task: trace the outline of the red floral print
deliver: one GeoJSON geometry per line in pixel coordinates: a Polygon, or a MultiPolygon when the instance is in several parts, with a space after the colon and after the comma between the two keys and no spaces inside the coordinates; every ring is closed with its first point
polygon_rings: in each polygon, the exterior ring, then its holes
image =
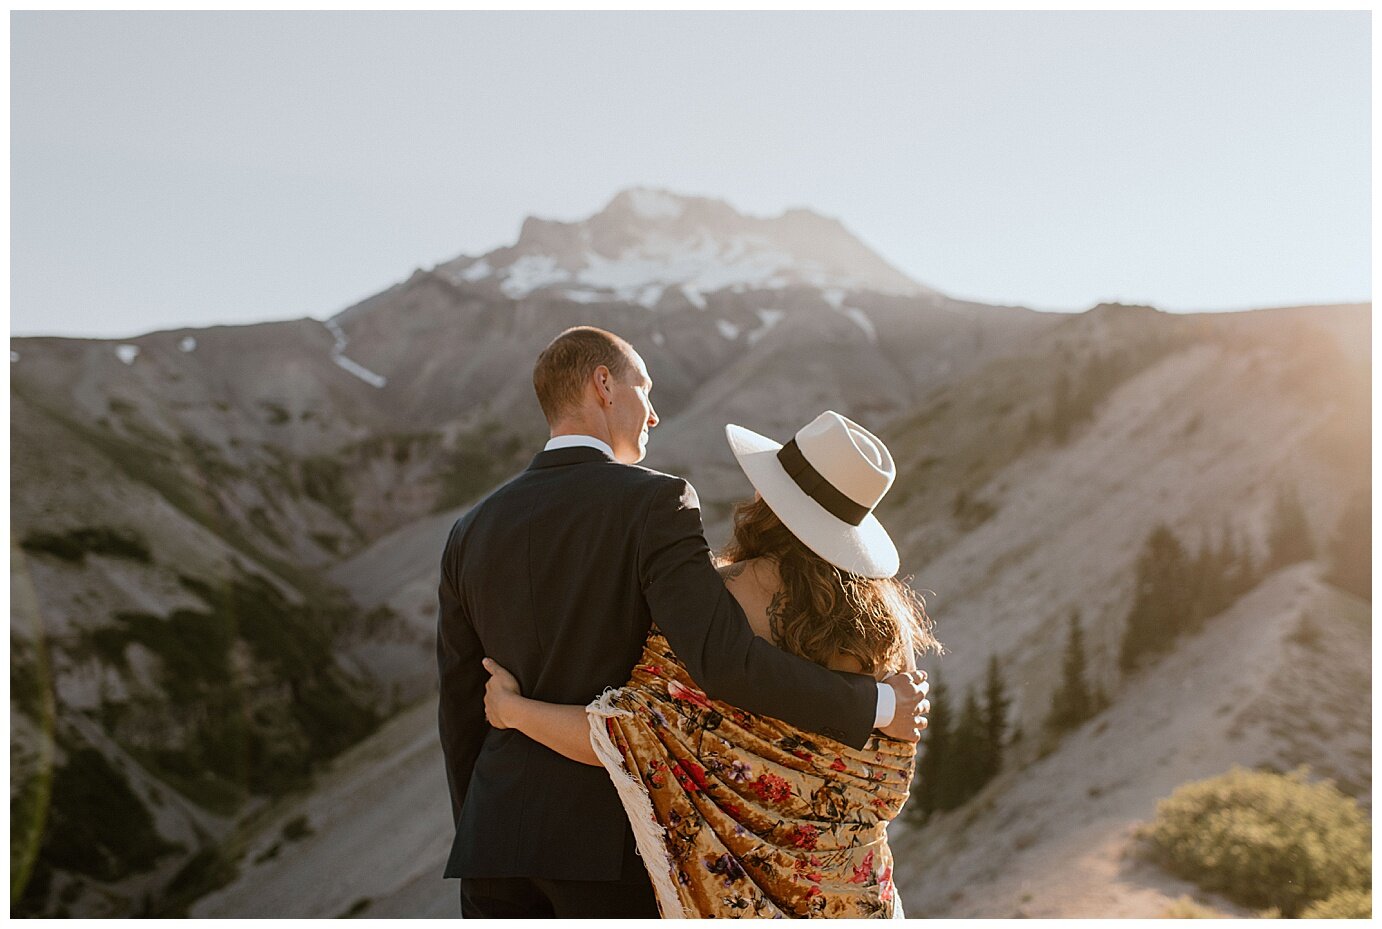
{"type": "Polygon", "coordinates": [[[785,779],[779,776],[767,773],[763,773],[749,786],[762,800],[770,802],[781,802],[787,799],[791,793],[790,785],[785,779]]]}
{"type": "Polygon", "coordinates": [[[863,884],[868,882],[872,878],[872,874],[874,863],[874,854],[871,850],[866,856],[859,866],[854,868],[852,875],[849,879],[849,883],[858,884],[863,884]]]}
{"type": "Polygon", "coordinates": [[[704,768],[694,761],[687,759],[673,765],[671,770],[684,790],[690,793],[701,792],[707,784],[704,768]]]}
{"type": "Polygon", "coordinates": [[[703,692],[686,686],[675,680],[669,680],[667,686],[667,691],[674,700],[688,702],[706,709],[711,709],[711,704],[703,692]]]}

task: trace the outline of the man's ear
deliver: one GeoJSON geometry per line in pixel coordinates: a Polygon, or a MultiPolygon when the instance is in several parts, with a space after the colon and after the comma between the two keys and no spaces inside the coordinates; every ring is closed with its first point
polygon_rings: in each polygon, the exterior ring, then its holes
{"type": "Polygon", "coordinates": [[[614,381],[612,373],[606,365],[600,364],[594,370],[592,379],[600,399],[601,406],[605,406],[612,402],[614,381]]]}

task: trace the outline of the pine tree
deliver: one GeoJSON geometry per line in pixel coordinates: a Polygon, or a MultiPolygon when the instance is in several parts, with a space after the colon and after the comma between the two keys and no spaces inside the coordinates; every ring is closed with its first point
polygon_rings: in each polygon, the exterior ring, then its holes
{"type": "Polygon", "coordinates": [[[1078,610],[1072,610],[1070,615],[1067,642],[1064,656],[1061,683],[1053,696],[1047,724],[1052,731],[1059,731],[1074,728],[1094,714],[1094,699],[1088,684],[1083,634],[1078,610]]]}
{"type": "Polygon", "coordinates": [[[1119,378],[1119,369],[1114,356],[1100,354],[1089,360],[1084,368],[1077,393],[1072,404],[1072,422],[1079,422],[1092,418],[1094,411],[1098,404],[1115,386],[1119,378]]]}
{"type": "Polygon", "coordinates": [[[1240,592],[1242,566],[1236,542],[1235,532],[1226,513],[1223,517],[1217,558],[1224,581],[1224,597],[1231,602],[1240,592]]]}
{"type": "Polygon", "coordinates": [[[1371,601],[1371,517],[1370,484],[1355,492],[1350,498],[1331,539],[1328,551],[1330,568],[1326,581],[1366,600],[1371,601]]]}
{"type": "Polygon", "coordinates": [[[1258,559],[1253,542],[1249,534],[1244,533],[1239,549],[1242,568],[1242,581],[1244,585],[1243,593],[1251,590],[1264,578],[1266,573],[1263,569],[1263,564],[1258,559]]]}
{"type": "Polygon", "coordinates": [[[1278,492],[1269,535],[1268,558],[1264,573],[1271,573],[1281,568],[1314,557],[1315,548],[1310,533],[1307,517],[1293,485],[1285,485],[1278,492]]]}
{"type": "Polygon", "coordinates": [[[1231,550],[1233,560],[1232,583],[1230,590],[1231,599],[1235,600],[1254,587],[1260,579],[1259,568],[1253,553],[1251,542],[1241,530],[1235,529],[1233,533],[1233,542],[1231,550]]]}
{"type": "Polygon", "coordinates": [[[1069,378],[1065,371],[1061,370],[1058,375],[1054,391],[1053,411],[1051,419],[1051,432],[1057,445],[1063,444],[1067,439],[1071,425],[1071,386],[1069,378]]]}
{"type": "Polygon", "coordinates": [[[1120,666],[1126,671],[1135,668],[1141,655],[1168,651],[1175,637],[1187,627],[1190,605],[1185,582],[1188,558],[1183,547],[1169,527],[1159,523],[1148,536],[1138,560],[1134,592],[1120,651],[1120,666]]]}
{"type": "Polygon", "coordinates": [[[993,654],[989,660],[985,688],[985,703],[983,712],[987,745],[987,755],[990,767],[986,774],[985,780],[991,779],[1002,769],[1004,742],[1008,724],[1007,714],[1012,701],[1007,694],[997,655],[993,654]]]}
{"type": "Polygon", "coordinates": [[[1208,566],[1206,556],[1207,549],[1203,545],[1187,560],[1187,571],[1184,581],[1189,609],[1184,619],[1185,628],[1192,629],[1200,627],[1207,607],[1206,596],[1208,585],[1208,566]]]}
{"type": "Polygon", "coordinates": [[[952,809],[959,806],[980,789],[984,782],[983,772],[989,767],[983,714],[973,686],[967,688],[962,710],[950,743],[950,748],[942,772],[942,791],[939,804],[942,809],[952,809]]]}
{"type": "Polygon", "coordinates": [[[1231,604],[1230,593],[1232,582],[1232,562],[1229,550],[1229,525],[1225,516],[1223,526],[1215,543],[1207,555],[1209,585],[1204,594],[1207,615],[1215,616],[1231,604]]]}
{"type": "Polygon", "coordinates": [[[1096,684],[1093,696],[1093,712],[1095,716],[1111,705],[1111,701],[1102,683],[1096,684]]]}

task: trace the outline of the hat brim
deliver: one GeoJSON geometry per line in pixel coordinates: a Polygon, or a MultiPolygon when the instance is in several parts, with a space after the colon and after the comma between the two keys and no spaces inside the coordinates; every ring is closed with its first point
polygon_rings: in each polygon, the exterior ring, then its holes
{"type": "Polygon", "coordinates": [[[800,488],[783,467],[776,455],[783,445],[735,424],[726,424],[725,431],[730,447],[742,470],[773,512],[802,543],[826,560],[845,571],[868,578],[889,578],[896,575],[900,562],[896,546],[877,518],[871,513],[857,526],[853,526],[832,514],[800,488]]]}

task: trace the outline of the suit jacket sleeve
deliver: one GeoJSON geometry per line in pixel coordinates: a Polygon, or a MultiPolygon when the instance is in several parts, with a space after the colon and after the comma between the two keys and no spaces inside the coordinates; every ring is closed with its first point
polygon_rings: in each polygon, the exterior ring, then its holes
{"type": "Polygon", "coordinates": [[[866,675],[832,671],[806,659],[787,653],[754,634],[742,610],[715,569],[704,536],[696,490],[678,478],[661,484],[650,502],[643,527],[639,555],[641,583],[653,619],[691,675],[710,696],[758,714],[770,716],[859,748],[868,740],[875,718],[878,694],[875,680],[866,675]]]}
{"type": "Polygon", "coordinates": [[[440,693],[439,710],[439,727],[454,823],[458,821],[476,759],[489,728],[484,712],[484,690],[487,674],[481,663],[485,653],[469,617],[458,583],[459,547],[462,525],[459,521],[453,528],[443,554],[438,595],[439,607],[437,642],[440,693]]]}

